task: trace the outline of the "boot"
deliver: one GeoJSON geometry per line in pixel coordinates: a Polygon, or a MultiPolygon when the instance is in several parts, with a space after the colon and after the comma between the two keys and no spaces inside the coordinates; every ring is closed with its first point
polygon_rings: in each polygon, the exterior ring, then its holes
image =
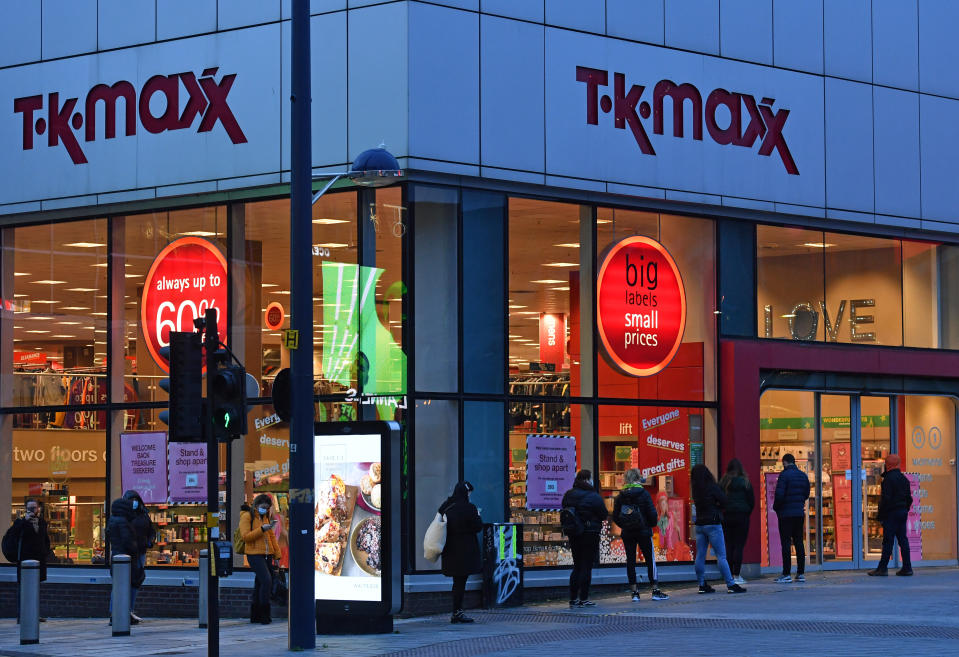
{"type": "Polygon", "coordinates": [[[454,611],[451,617],[451,623],[455,624],[460,623],[466,624],[475,622],[474,619],[469,617],[465,615],[462,609],[454,611]]]}
{"type": "Polygon", "coordinates": [[[265,603],[267,604],[260,605],[260,610],[261,614],[258,621],[262,624],[272,624],[271,607],[270,603],[265,603]]]}

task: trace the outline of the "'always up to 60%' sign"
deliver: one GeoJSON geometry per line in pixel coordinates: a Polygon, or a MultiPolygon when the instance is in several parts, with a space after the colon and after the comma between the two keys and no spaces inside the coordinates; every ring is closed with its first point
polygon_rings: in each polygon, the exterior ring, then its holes
{"type": "Polygon", "coordinates": [[[597,281],[597,323],[601,340],[610,361],[623,372],[635,376],[650,376],[664,369],[675,355],[682,341],[685,326],[686,302],[682,279],[675,261],[660,243],[647,237],[632,236],[615,243],[607,252],[601,264],[597,281]]]}
{"type": "Polygon", "coordinates": [[[208,308],[217,309],[217,326],[221,341],[226,342],[227,268],[225,258],[217,247],[209,241],[196,237],[183,237],[166,246],[156,258],[146,278],[141,305],[141,325],[150,354],[164,371],[169,371],[169,363],[158,351],[169,344],[169,332],[174,331],[194,332],[193,319],[204,316],[208,308]]]}

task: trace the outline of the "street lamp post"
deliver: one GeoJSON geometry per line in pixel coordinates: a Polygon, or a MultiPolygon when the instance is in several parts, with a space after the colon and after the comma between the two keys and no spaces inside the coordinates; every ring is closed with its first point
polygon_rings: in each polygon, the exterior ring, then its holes
{"type": "Polygon", "coordinates": [[[332,179],[314,196],[312,189],[310,46],[309,0],[292,0],[291,17],[291,204],[290,237],[291,328],[298,334],[298,343],[290,357],[290,461],[289,496],[290,526],[289,535],[290,567],[288,646],[290,650],[314,650],[316,643],[316,618],[314,566],[313,475],[314,466],[313,341],[312,205],[342,177],[347,176],[356,184],[375,188],[397,182],[403,175],[395,158],[383,148],[370,149],[357,156],[349,172],[326,175],[332,179]]]}

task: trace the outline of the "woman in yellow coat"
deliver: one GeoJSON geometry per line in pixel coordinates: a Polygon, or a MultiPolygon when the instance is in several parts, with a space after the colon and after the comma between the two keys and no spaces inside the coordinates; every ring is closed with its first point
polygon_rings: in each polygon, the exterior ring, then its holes
{"type": "Polygon", "coordinates": [[[252,509],[244,504],[241,508],[239,526],[245,545],[245,552],[249,564],[255,575],[254,591],[251,607],[251,621],[266,624],[271,623],[270,597],[272,588],[272,570],[270,560],[282,556],[273,530],[278,521],[272,514],[272,500],[267,494],[259,494],[253,501],[252,509]]]}

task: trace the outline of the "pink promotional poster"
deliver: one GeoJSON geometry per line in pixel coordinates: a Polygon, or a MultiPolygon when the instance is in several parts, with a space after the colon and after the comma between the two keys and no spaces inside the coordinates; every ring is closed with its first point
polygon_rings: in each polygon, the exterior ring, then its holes
{"type": "Polygon", "coordinates": [[[171,442],[169,446],[169,495],[171,503],[201,503],[206,502],[206,445],[202,443],[193,443],[171,442]]]}
{"type": "Polygon", "coordinates": [[[572,486],[575,479],[577,460],[575,436],[538,435],[530,434],[527,438],[527,475],[526,508],[530,510],[560,510],[563,496],[572,486]]]}
{"type": "Polygon", "coordinates": [[[922,559],[921,515],[920,504],[921,504],[919,475],[914,473],[905,473],[906,478],[910,481],[910,493],[913,499],[913,503],[908,512],[906,533],[910,551],[910,556],[912,561],[918,561],[922,559]]]}
{"type": "Polygon", "coordinates": [[[778,517],[773,508],[775,493],[779,476],[779,472],[767,472],[764,476],[765,507],[768,543],[767,548],[769,562],[762,565],[777,566],[782,566],[781,546],[778,525],[778,517]]]}
{"type": "Polygon", "coordinates": [[[121,462],[121,487],[125,490],[135,490],[146,504],[166,503],[167,499],[167,459],[166,436],[164,432],[120,434],[121,462]]]}

